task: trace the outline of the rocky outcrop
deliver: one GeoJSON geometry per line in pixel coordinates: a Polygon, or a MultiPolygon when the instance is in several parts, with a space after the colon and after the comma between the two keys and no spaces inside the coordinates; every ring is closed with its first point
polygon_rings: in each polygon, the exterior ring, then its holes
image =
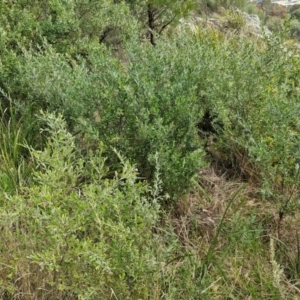
{"type": "Polygon", "coordinates": [[[188,20],[182,19],[180,21],[182,27],[187,26],[193,31],[197,31],[197,28],[204,27],[216,29],[225,32],[238,28],[238,32],[255,36],[260,37],[264,35],[270,36],[271,32],[266,26],[262,26],[259,18],[257,15],[245,13],[238,10],[234,10],[233,13],[227,13],[225,11],[220,15],[215,14],[210,17],[204,19],[199,17],[193,17],[188,20]],[[238,17],[242,15],[242,20],[240,19],[235,20],[234,17],[238,17]],[[236,23],[241,21],[241,24],[236,23]]]}
{"type": "Polygon", "coordinates": [[[252,34],[258,36],[262,36],[263,34],[268,35],[272,34],[271,33],[271,31],[265,26],[261,26],[261,24],[260,20],[258,16],[253,14],[248,14],[244,12],[242,13],[244,17],[245,18],[247,31],[252,34]]]}

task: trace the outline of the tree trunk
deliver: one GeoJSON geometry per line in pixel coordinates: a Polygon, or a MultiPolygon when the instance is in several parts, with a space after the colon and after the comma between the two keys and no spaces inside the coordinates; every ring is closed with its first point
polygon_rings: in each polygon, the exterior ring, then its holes
{"type": "Polygon", "coordinates": [[[148,22],[150,37],[150,41],[153,46],[157,45],[156,44],[154,32],[155,26],[155,20],[154,18],[155,10],[152,5],[153,4],[148,4],[148,22]]]}

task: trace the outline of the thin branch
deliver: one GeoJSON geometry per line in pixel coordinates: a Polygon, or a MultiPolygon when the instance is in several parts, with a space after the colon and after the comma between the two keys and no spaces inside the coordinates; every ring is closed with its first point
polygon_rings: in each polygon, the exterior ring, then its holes
{"type": "Polygon", "coordinates": [[[162,14],[165,10],[166,12],[167,7],[162,8],[160,11],[157,9],[155,10],[158,11],[159,11],[156,15],[156,11],[154,14],[153,15],[155,21],[159,19],[159,18],[162,14]]]}
{"type": "Polygon", "coordinates": [[[175,20],[176,16],[176,14],[170,21],[163,25],[159,32],[159,34],[162,34],[163,30],[175,20]]]}

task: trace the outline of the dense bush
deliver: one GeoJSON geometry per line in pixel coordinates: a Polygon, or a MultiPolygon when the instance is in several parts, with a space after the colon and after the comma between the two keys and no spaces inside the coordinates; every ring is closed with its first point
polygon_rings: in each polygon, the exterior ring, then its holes
{"type": "MultiPolygon", "coordinates": [[[[24,115],[41,108],[63,113],[71,130],[78,133],[86,140],[101,140],[109,147],[113,147],[137,166],[141,177],[152,182],[158,168],[161,173],[163,191],[175,199],[177,195],[183,194],[191,185],[191,180],[203,163],[203,148],[197,133],[196,125],[200,122],[204,112],[208,110],[217,117],[224,127],[224,137],[219,137],[219,143],[224,143],[221,150],[227,152],[224,160],[246,173],[245,166],[238,166],[242,160],[245,164],[245,157],[249,157],[251,165],[257,165],[256,176],[268,180],[273,187],[278,185],[278,171],[282,177],[292,173],[293,166],[286,163],[274,164],[273,160],[277,160],[278,153],[273,155],[265,141],[273,137],[274,124],[278,124],[276,113],[271,111],[277,106],[278,112],[287,110],[293,112],[297,106],[296,98],[298,93],[296,80],[298,60],[286,52],[276,36],[265,41],[265,50],[252,42],[248,43],[237,38],[222,42],[222,37],[213,36],[210,32],[199,32],[197,37],[178,34],[174,42],[162,40],[156,47],[140,44],[133,38],[124,44],[123,54],[125,59],[123,63],[109,55],[106,49],[99,46],[90,49],[88,60],[70,61],[65,55],[56,53],[51,46],[41,53],[25,52],[17,68],[18,76],[9,82],[7,89],[11,94],[22,95],[18,103],[24,115]],[[290,109],[284,107],[288,101],[290,109]],[[260,170],[264,170],[269,173],[262,174],[260,170]],[[260,157],[264,152],[265,158],[260,157]]],[[[298,119],[294,115],[288,120],[282,118],[282,128],[295,128],[298,119]]],[[[295,140],[291,135],[291,140],[280,155],[280,159],[295,148],[295,140]]],[[[116,157],[109,154],[109,163],[117,165],[116,157]]],[[[286,134],[277,132],[279,139],[286,138],[286,134]]]]}
{"type": "Polygon", "coordinates": [[[44,130],[50,135],[45,149],[41,151],[30,149],[35,169],[33,181],[30,187],[23,187],[18,195],[8,196],[1,204],[1,249],[0,253],[1,267],[1,283],[0,294],[3,299],[12,298],[18,294],[19,299],[71,299],[86,299],[105,298],[112,293],[119,298],[158,298],[155,286],[159,283],[164,260],[171,259],[177,248],[175,240],[166,248],[167,238],[163,242],[152,230],[157,222],[159,211],[157,192],[152,190],[152,202],[144,197],[150,192],[145,184],[137,183],[137,175],[133,166],[126,161],[122,161],[122,170],[111,179],[106,179],[108,170],[105,166],[105,158],[100,147],[95,153],[91,153],[85,158],[78,157],[73,137],[65,129],[66,125],[60,116],[47,115],[41,117],[47,122],[44,130]]]}
{"type": "Polygon", "coordinates": [[[295,18],[299,21],[300,17],[300,8],[299,8],[295,10],[294,9],[291,13],[291,16],[295,18]]]}
{"type": "Polygon", "coordinates": [[[290,26],[291,26],[290,31],[291,37],[296,39],[300,39],[300,22],[297,20],[292,20],[290,26]]]}
{"type": "Polygon", "coordinates": [[[108,52],[100,46],[90,50],[88,60],[70,61],[64,55],[56,53],[52,47],[40,53],[25,52],[17,67],[18,76],[14,77],[7,86],[8,92],[18,98],[19,112],[29,117],[40,109],[62,112],[71,130],[83,133],[86,137],[103,140],[107,146],[115,147],[132,162],[136,163],[142,177],[152,182],[156,168],[160,167],[163,184],[163,190],[171,196],[183,193],[190,185],[192,177],[203,163],[201,158],[203,154],[201,142],[198,137],[196,124],[200,121],[206,105],[201,99],[198,88],[207,72],[202,64],[197,65],[188,57],[199,55],[199,60],[203,54],[202,50],[192,46],[192,41],[184,41],[179,37],[183,44],[178,46],[174,43],[172,52],[169,45],[163,42],[156,47],[139,45],[132,41],[126,45],[126,68],[114,58],[108,56],[108,52]],[[182,51],[183,47],[188,47],[189,51],[182,51]]]}
{"type": "Polygon", "coordinates": [[[225,112],[230,124],[224,132],[224,136],[220,141],[225,152],[230,154],[231,158],[235,157],[233,163],[237,167],[242,167],[242,172],[246,172],[250,176],[255,175],[263,181],[263,192],[272,198],[277,197],[279,189],[284,195],[295,184],[295,170],[299,157],[298,144],[299,120],[297,114],[299,102],[298,104],[299,83],[296,79],[299,73],[299,60],[291,48],[282,46],[283,42],[279,37],[266,38],[264,50],[251,43],[243,42],[239,43],[237,40],[233,40],[216,55],[222,55],[222,65],[215,59],[215,70],[211,74],[210,82],[212,83],[209,89],[206,89],[206,95],[212,102],[221,99],[222,106],[217,107],[225,112]]]}
{"type": "MultiPolygon", "coordinates": [[[[287,41],[289,34],[287,27],[266,37],[244,37],[245,32],[231,29],[241,29],[245,20],[233,8],[227,16],[229,28],[222,27],[202,28],[200,21],[181,20],[180,26],[174,21],[188,11],[189,4],[180,12],[182,2],[164,1],[71,1],[45,1],[43,8],[38,1],[1,1],[0,6],[3,17],[0,27],[0,86],[1,108],[0,131],[0,233],[2,242],[0,252],[0,291],[2,299],[109,299],[205,299],[233,297],[240,299],[288,298],[282,288],[285,283],[291,289],[289,278],[299,280],[299,243],[294,241],[283,247],[270,236],[276,231],[276,241],[280,240],[283,220],[288,215],[299,214],[298,190],[299,186],[299,81],[300,59],[295,41],[287,41]],[[242,181],[248,182],[251,193],[240,196],[242,181]],[[293,248],[293,256],[288,256],[279,250],[293,248]],[[148,20],[156,15],[157,19],[150,26],[148,20]],[[259,212],[263,204],[268,208],[259,212]]],[[[242,5],[244,1],[223,1],[224,6],[242,5]]],[[[271,27],[278,30],[282,22],[272,17],[271,27]]],[[[272,3],[266,0],[262,4],[266,12],[271,13],[272,3]]],[[[296,22],[292,20],[292,36],[297,37],[296,22]]],[[[284,14],[280,7],[274,6],[276,16],[284,14]]],[[[205,4],[219,5],[217,0],[205,4]]]]}
{"type": "Polygon", "coordinates": [[[291,5],[293,6],[289,7],[289,13],[291,13],[296,10],[300,8],[300,5],[298,4],[294,4],[296,5],[291,5]]]}
{"type": "Polygon", "coordinates": [[[277,17],[269,17],[267,20],[266,25],[270,31],[274,33],[278,33],[282,30],[284,25],[284,21],[281,18],[277,17]]]}

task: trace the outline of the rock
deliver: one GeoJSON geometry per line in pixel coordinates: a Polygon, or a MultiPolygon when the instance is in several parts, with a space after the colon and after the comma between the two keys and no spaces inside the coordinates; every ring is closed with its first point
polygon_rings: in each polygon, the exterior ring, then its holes
{"type": "MultiPolygon", "coordinates": [[[[182,19],[180,20],[181,28],[188,27],[195,32],[201,27],[206,27],[218,30],[224,32],[228,31],[232,27],[228,26],[228,21],[227,21],[219,15],[214,14],[210,16],[210,18],[205,19],[198,17],[194,17],[188,19],[190,20],[182,19]]],[[[249,14],[241,11],[237,9],[236,12],[242,15],[244,19],[246,24],[243,25],[241,33],[253,35],[257,37],[263,37],[263,35],[267,35],[267,36],[271,35],[271,31],[265,26],[261,26],[261,22],[258,16],[254,14],[249,14]]]]}
{"type": "Polygon", "coordinates": [[[271,32],[266,26],[264,26],[262,28],[260,20],[258,16],[254,14],[248,14],[244,12],[242,13],[245,19],[248,32],[252,34],[260,37],[264,34],[268,36],[272,33],[271,32]]]}

